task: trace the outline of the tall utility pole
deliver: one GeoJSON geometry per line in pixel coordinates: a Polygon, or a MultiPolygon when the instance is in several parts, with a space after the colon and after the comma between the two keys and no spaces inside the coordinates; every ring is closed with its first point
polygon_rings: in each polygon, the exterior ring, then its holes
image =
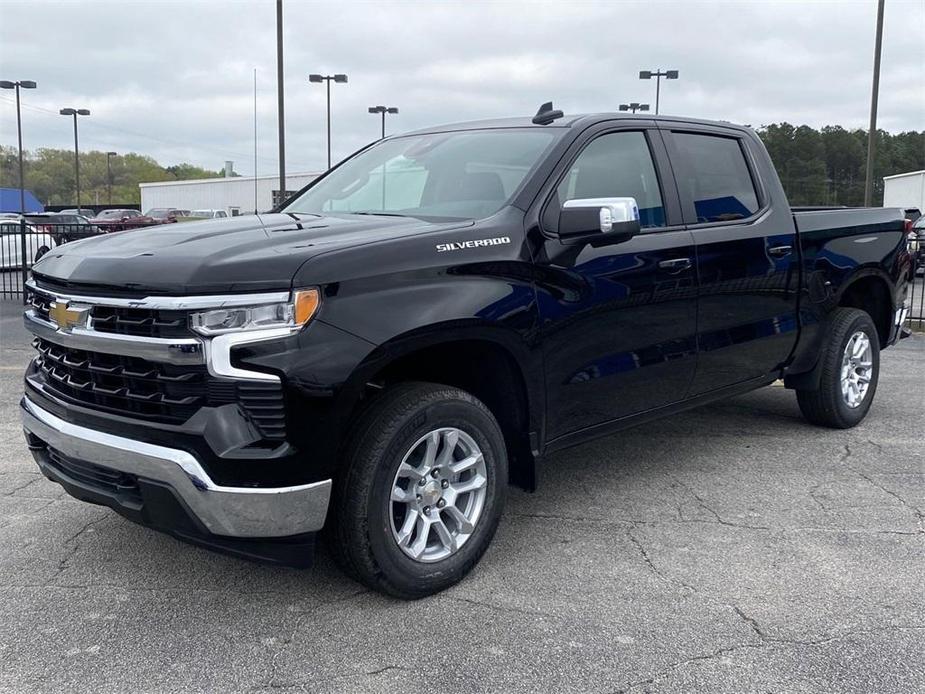
{"type": "Polygon", "coordinates": [[[386,131],[385,130],[385,126],[386,114],[398,114],[400,110],[396,107],[388,107],[380,105],[379,106],[369,107],[367,111],[371,114],[381,114],[381,138],[385,138],[386,131]]]}
{"type": "Polygon", "coordinates": [[[25,213],[23,148],[22,141],[20,89],[35,89],[37,86],[36,82],[27,80],[13,81],[5,81],[0,81],[0,88],[5,89],[15,89],[17,121],[18,147],[18,158],[20,198],[20,209],[21,215],[25,213]]]}
{"type": "Polygon", "coordinates": [[[283,37],[282,0],[277,0],[276,6],[277,28],[277,48],[278,116],[279,162],[279,204],[283,204],[286,200],[285,147],[284,84],[283,55],[283,37]]]}
{"type": "Polygon", "coordinates": [[[873,175],[877,126],[877,118],[882,39],[883,18],[884,10],[884,0],[879,0],[878,4],[872,88],[866,169],[865,192],[864,205],[869,208],[872,204],[873,190],[873,175]]]}
{"type": "Polygon", "coordinates": [[[110,151],[106,152],[107,160],[107,204],[112,205],[112,186],[113,180],[111,164],[111,158],[118,155],[116,152],[110,151]]]}
{"type": "Polygon", "coordinates": [[[327,169],[330,170],[331,166],[331,82],[342,83],[346,83],[348,79],[346,74],[325,75],[315,74],[309,74],[309,81],[313,83],[319,83],[323,81],[327,83],[327,169]]]}
{"type": "MultiPolygon", "coordinates": [[[[21,228],[20,239],[22,266],[22,276],[23,288],[28,279],[26,238],[25,229],[25,198],[23,152],[21,118],[20,88],[29,89],[35,89],[37,85],[35,81],[23,80],[12,82],[14,81],[0,81],[0,89],[15,89],[16,101],[18,146],[18,158],[20,201],[20,214],[23,215],[20,219],[21,228]]],[[[26,295],[23,291],[24,302],[26,295]]]]}
{"type": "Polygon", "coordinates": [[[679,74],[679,70],[670,70],[664,71],[659,70],[655,71],[640,71],[639,76],[640,79],[651,79],[655,77],[657,82],[656,95],[656,107],[655,111],[656,115],[659,113],[660,93],[660,79],[664,77],[664,78],[669,80],[678,79],[679,74]]]}
{"type": "Polygon", "coordinates": [[[258,180],[257,176],[258,156],[257,131],[257,68],[255,67],[253,71],[253,81],[254,89],[253,93],[254,105],[254,189],[254,214],[258,215],[258,180]]]}
{"type": "Polygon", "coordinates": [[[79,214],[81,214],[80,199],[79,170],[79,157],[77,115],[84,116],[90,116],[90,111],[86,109],[63,108],[59,112],[60,115],[69,116],[73,117],[74,138],[75,146],[75,173],[76,195],[76,206],[79,214]]]}

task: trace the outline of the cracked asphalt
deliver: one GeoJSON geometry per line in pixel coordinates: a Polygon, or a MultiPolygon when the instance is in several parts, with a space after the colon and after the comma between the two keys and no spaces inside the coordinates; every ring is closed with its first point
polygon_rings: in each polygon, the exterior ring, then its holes
{"type": "Polygon", "coordinates": [[[39,474],[22,440],[17,404],[22,370],[31,355],[14,306],[4,302],[0,316],[0,692],[306,691],[311,692],[925,692],[925,337],[919,336],[885,352],[877,400],[865,423],[849,432],[817,429],[801,421],[793,393],[774,386],[558,454],[543,462],[537,494],[513,490],[497,537],[482,562],[462,584],[433,598],[407,604],[369,592],[340,575],[322,549],[312,570],[300,571],[265,567],[201,550],[132,524],[106,509],[77,502],[39,474]]]}

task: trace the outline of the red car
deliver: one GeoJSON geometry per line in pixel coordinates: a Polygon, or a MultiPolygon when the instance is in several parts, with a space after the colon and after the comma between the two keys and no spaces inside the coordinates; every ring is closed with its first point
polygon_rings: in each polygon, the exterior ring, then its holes
{"type": "Polygon", "coordinates": [[[190,211],[176,208],[153,208],[146,211],[145,215],[155,220],[155,223],[174,223],[178,221],[177,218],[191,215],[190,211]]]}
{"type": "Polygon", "coordinates": [[[142,215],[137,209],[109,209],[101,212],[94,218],[90,222],[98,227],[106,233],[147,226],[157,225],[161,222],[147,215],[142,215]]]}

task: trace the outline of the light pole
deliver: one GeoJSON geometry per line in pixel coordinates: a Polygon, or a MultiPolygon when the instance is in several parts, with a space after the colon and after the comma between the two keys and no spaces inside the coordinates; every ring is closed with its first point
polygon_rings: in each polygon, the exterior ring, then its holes
{"type": "Polygon", "coordinates": [[[77,202],[76,206],[79,214],[81,214],[80,199],[79,172],[79,157],[77,115],[84,116],[90,116],[90,111],[86,109],[62,108],[59,112],[60,115],[69,116],[73,116],[73,120],[75,147],[75,174],[76,194],[77,202]]]}
{"type": "Polygon", "coordinates": [[[286,200],[285,157],[285,128],[284,105],[284,80],[283,57],[283,35],[282,0],[277,0],[276,12],[277,22],[277,81],[278,103],[278,132],[279,154],[279,205],[283,204],[286,200]]]}
{"type": "MultiPolygon", "coordinates": [[[[24,170],[21,120],[20,89],[36,89],[36,82],[27,80],[13,81],[0,81],[0,89],[15,89],[17,117],[19,181],[20,193],[21,232],[20,236],[22,267],[22,275],[23,289],[28,278],[27,263],[27,255],[25,227],[24,170]]],[[[23,295],[24,302],[26,294],[24,290],[23,295]]]]}
{"type": "Polygon", "coordinates": [[[313,83],[327,82],[327,168],[331,169],[331,82],[346,83],[348,79],[346,74],[325,75],[315,74],[309,74],[309,81],[313,83]]]}
{"type": "Polygon", "coordinates": [[[649,111],[649,104],[643,104],[636,102],[632,102],[628,104],[619,104],[619,110],[623,112],[628,111],[632,111],[634,114],[638,111],[649,111]]]}
{"type": "Polygon", "coordinates": [[[18,162],[20,185],[20,213],[25,214],[24,185],[24,171],[21,121],[20,93],[20,89],[35,89],[37,85],[34,81],[23,80],[17,81],[5,81],[0,81],[0,88],[5,89],[15,89],[17,117],[18,147],[18,162]]]}
{"type": "Polygon", "coordinates": [[[679,74],[679,70],[670,70],[664,71],[658,70],[656,71],[640,71],[639,76],[640,79],[650,79],[655,77],[657,81],[656,98],[656,116],[659,112],[660,90],[660,80],[663,76],[667,80],[678,79],[679,74]]]}
{"type": "Polygon", "coordinates": [[[381,138],[385,138],[385,124],[386,114],[398,114],[400,110],[396,107],[389,107],[378,105],[380,106],[369,107],[367,111],[371,114],[381,114],[381,138]]]}
{"type": "Polygon", "coordinates": [[[109,206],[112,204],[112,194],[111,196],[113,178],[112,175],[111,161],[111,157],[117,156],[117,152],[110,151],[106,152],[107,160],[107,189],[108,193],[107,197],[109,206]]]}
{"type": "Polygon", "coordinates": [[[873,188],[873,175],[876,137],[877,133],[876,127],[878,103],[883,22],[884,0],[879,0],[878,5],[873,73],[870,119],[868,137],[868,145],[866,166],[864,206],[869,208],[872,204],[873,188]]]}

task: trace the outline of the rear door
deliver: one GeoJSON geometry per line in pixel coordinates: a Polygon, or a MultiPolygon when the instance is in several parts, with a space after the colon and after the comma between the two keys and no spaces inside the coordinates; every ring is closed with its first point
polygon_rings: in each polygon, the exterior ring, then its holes
{"type": "Polygon", "coordinates": [[[536,255],[538,301],[547,384],[547,441],[588,429],[592,431],[609,422],[683,399],[694,374],[696,355],[696,282],[693,240],[683,225],[670,166],[658,131],[640,126],[605,124],[589,130],[575,141],[548,185],[539,222],[544,240],[536,255]],[[639,208],[642,232],[626,242],[599,245],[588,242],[570,245],[556,238],[557,223],[562,204],[567,200],[634,196],[639,208]]]}
{"type": "Polygon", "coordinates": [[[758,173],[758,157],[767,155],[743,131],[685,125],[676,129],[664,127],[663,132],[676,177],[684,219],[695,243],[699,283],[698,296],[698,367],[689,395],[693,396],[767,375],[784,365],[794,347],[797,335],[798,251],[793,220],[785,200],[772,201],[758,173]]]}

